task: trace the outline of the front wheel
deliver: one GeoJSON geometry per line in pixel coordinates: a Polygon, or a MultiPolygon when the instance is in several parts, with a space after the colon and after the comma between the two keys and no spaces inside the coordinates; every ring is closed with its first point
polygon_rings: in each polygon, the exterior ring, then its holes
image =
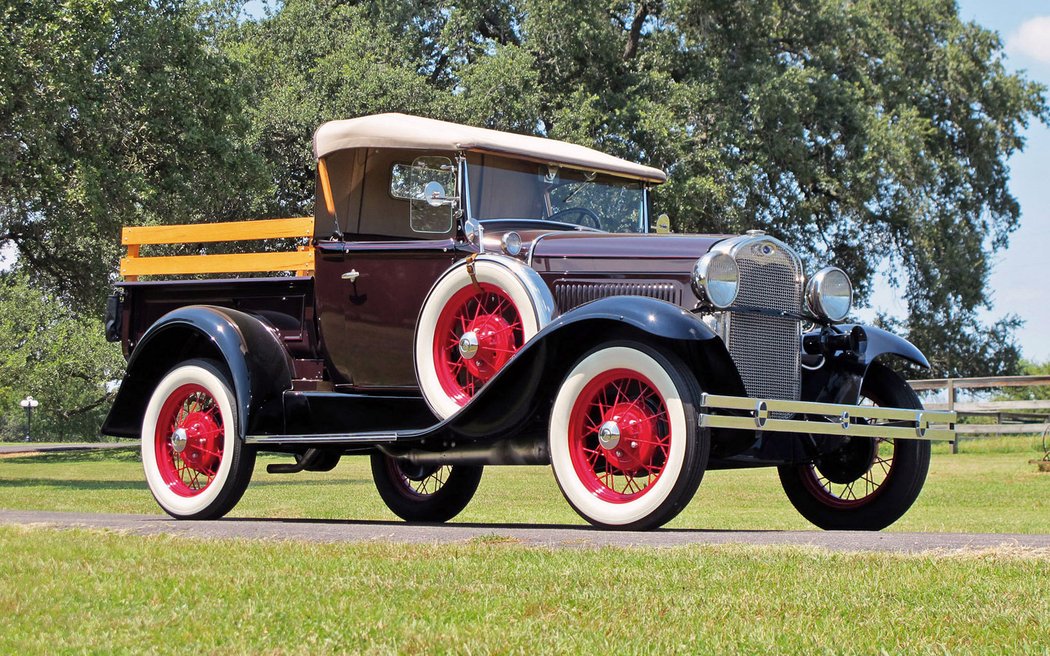
{"type": "MultiPolygon", "coordinates": [[[[829,450],[811,463],[779,467],[779,475],[783,488],[793,506],[807,519],[818,527],[829,530],[881,530],[898,520],[912,505],[923,487],[931,458],[930,443],[926,441],[877,437],[842,438],[835,449],[829,450]]],[[[862,402],[878,406],[921,409],[922,404],[910,386],[894,372],[881,364],[872,364],[861,387],[862,402]]]]}
{"type": "Polygon", "coordinates": [[[641,530],[659,527],[677,515],[693,497],[705,471],[709,453],[709,434],[697,425],[700,390],[693,373],[674,355],[640,342],[616,342],[590,351],[576,363],[563,382],[555,400],[550,423],[549,441],[553,472],[566,500],[584,519],[599,527],[641,530]]]}
{"type": "Polygon", "coordinates": [[[218,364],[209,360],[190,360],[178,366],[165,375],[153,392],[144,415],[141,437],[142,460],[148,486],[157,503],[170,515],[178,519],[213,519],[223,516],[236,505],[247,487],[255,462],[255,451],[244,445],[238,436],[236,403],[227,376],[218,364]]]}
{"type": "Polygon", "coordinates": [[[446,522],[460,513],[471,500],[479,485],[483,471],[483,466],[451,465],[438,466],[418,465],[378,453],[371,455],[371,468],[375,485],[381,497],[390,510],[399,517],[409,522],[446,522]]]}

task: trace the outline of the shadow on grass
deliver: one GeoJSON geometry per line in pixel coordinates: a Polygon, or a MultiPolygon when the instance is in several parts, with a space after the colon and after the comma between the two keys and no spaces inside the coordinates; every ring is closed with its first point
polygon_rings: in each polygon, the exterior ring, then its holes
{"type": "MultiPolygon", "coordinates": [[[[63,488],[73,490],[117,490],[146,489],[145,479],[139,480],[64,479],[35,477],[37,478],[0,478],[0,488],[13,488],[46,487],[56,489],[63,488]]],[[[274,480],[254,481],[250,483],[249,488],[278,486],[285,487],[297,486],[314,487],[373,485],[370,480],[326,480],[290,480],[278,481],[274,480]]]]}
{"type": "Polygon", "coordinates": [[[317,487],[330,486],[358,486],[362,485],[373,486],[371,479],[330,479],[308,480],[298,479],[294,478],[295,474],[288,474],[289,478],[281,480],[271,480],[273,479],[261,480],[254,479],[249,483],[249,488],[278,486],[282,487],[299,486],[317,487]]]}

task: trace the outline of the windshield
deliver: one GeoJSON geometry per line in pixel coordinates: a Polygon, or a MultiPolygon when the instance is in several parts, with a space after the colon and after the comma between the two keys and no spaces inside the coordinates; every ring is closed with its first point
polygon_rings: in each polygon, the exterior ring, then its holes
{"type": "Polygon", "coordinates": [[[480,157],[480,161],[470,163],[468,173],[468,190],[472,215],[482,221],[555,222],[584,229],[591,229],[609,232],[638,233],[646,231],[645,188],[641,182],[606,175],[553,167],[486,155],[480,157]]]}

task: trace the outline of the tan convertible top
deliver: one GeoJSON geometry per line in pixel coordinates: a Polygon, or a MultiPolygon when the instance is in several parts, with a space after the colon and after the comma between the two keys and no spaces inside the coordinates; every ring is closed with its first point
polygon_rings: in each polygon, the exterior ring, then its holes
{"type": "Polygon", "coordinates": [[[551,139],[510,133],[395,113],[387,113],[324,123],[315,132],[313,145],[315,157],[320,158],[340,150],[356,148],[390,148],[479,151],[522,157],[544,163],[555,164],[592,171],[598,171],[628,176],[654,182],[664,182],[667,176],[663,171],[631,162],[585,147],[551,139]]]}

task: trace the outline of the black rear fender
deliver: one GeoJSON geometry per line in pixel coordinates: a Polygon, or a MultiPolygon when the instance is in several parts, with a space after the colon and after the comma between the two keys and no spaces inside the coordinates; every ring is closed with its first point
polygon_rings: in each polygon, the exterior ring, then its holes
{"type": "Polygon", "coordinates": [[[101,433],[138,438],[145,409],[154,388],[163,376],[183,361],[202,357],[214,359],[224,364],[234,389],[240,421],[239,430],[242,439],[258,424],[272,425],[282,420],[282,393],[291,387],[292,361],[275,330],[259,318],[236,310],[212,306],[185,306],[164,315],[141,338],[129,358],[127,371],[101,433]]]}

